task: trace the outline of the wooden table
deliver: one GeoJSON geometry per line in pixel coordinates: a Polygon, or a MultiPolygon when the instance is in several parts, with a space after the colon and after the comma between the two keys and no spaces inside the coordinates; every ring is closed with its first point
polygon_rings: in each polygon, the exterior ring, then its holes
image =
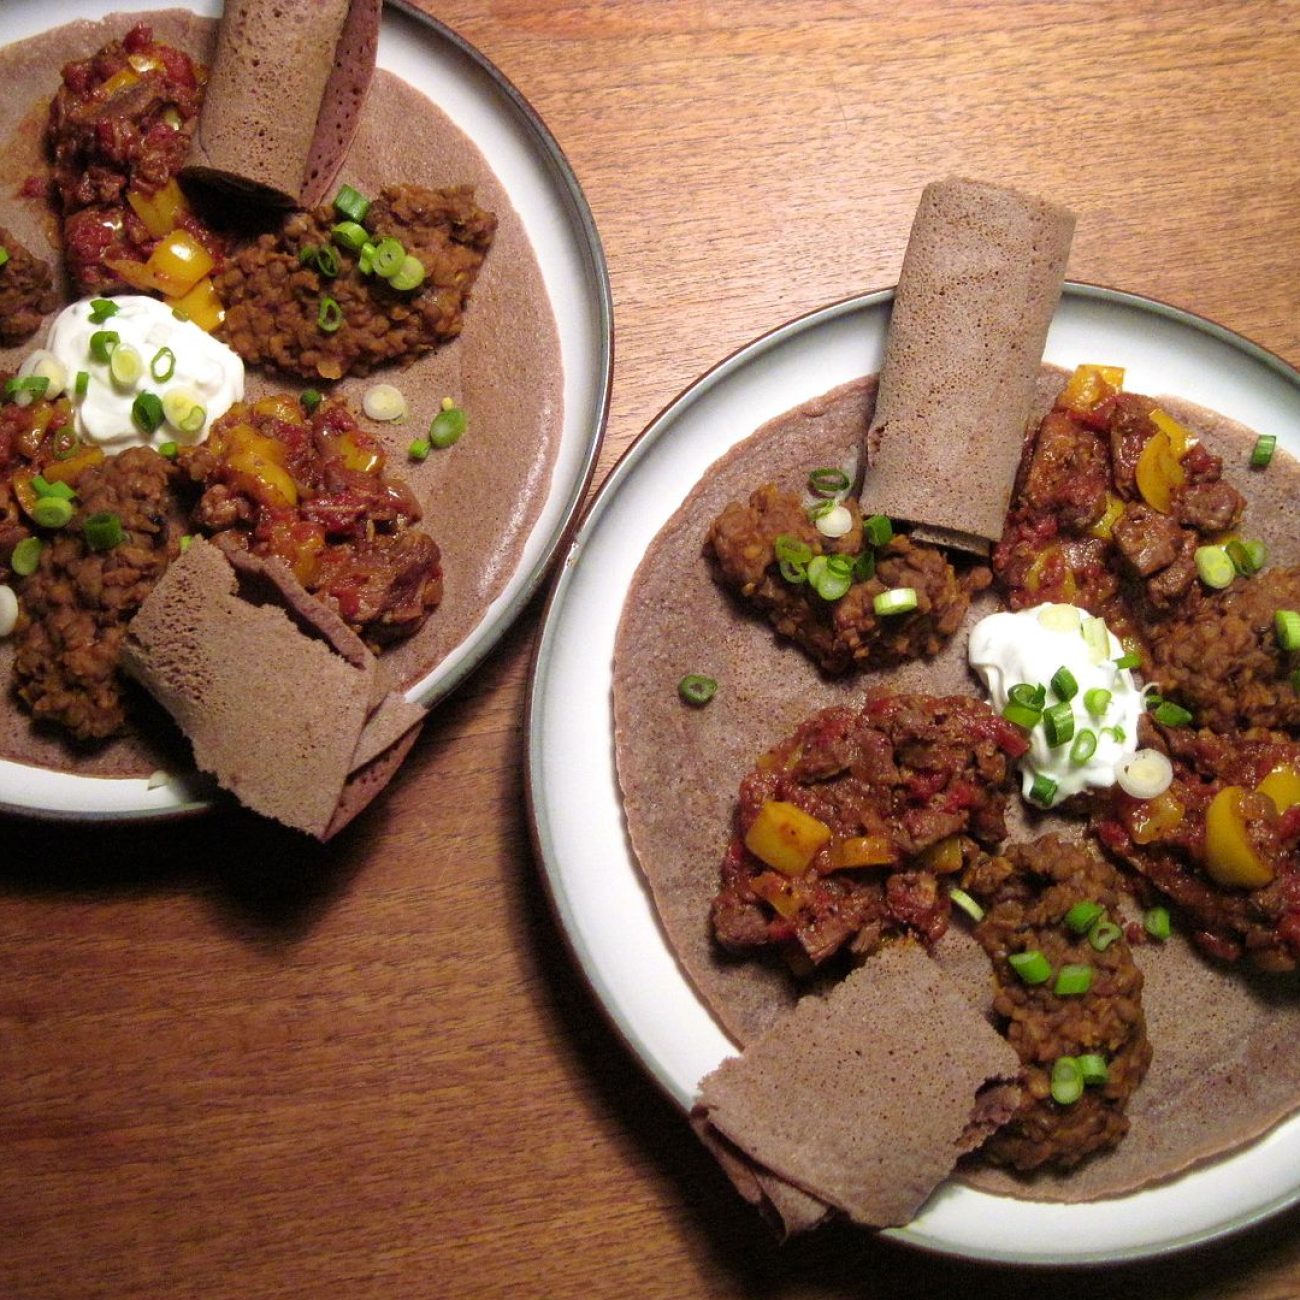
{"type": "MultiPolygon", "coordinates": [[[[493,658],[438,714],[388,796],[333,847],[319,851],[239,814],[163,830],[83,833],[11,822],[0,825],[0,1294],[9,1297],[515,1296],[1026,1296],[1227,1296],[1273,1300],[1300,1294],[1296,1214],[1209,1250],[1096,1278],[963,1266],[839,1231],[778,1250],[613,1036],[564,952],[530,851],[521,777],[523,695],[541,602],[534,602],[493,658]]],[[[875,2],[839,0],[446,0],[437,15],[488,54],[528,97],[564,146],[591,204],[608,256],[617,316],[617,370],[602,475],[648,420],[700,372],[761,331],[824,302],[894,282],[920,186],[952,172],[1015,184],[1074,205],[1080,216],[1070,275],[1151,295],[1200,312],[1300,364],[1300,9],[1281,0],[875,2]]]]}

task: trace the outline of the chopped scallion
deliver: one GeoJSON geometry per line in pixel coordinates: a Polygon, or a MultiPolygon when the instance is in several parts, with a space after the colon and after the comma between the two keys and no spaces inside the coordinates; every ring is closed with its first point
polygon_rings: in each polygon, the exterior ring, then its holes
{"type": "Polygon", "coordinates": [[[407,253],[399,267],[388,279],[388,283],[393,289],[404,292],[418,288],[423,283],[426,274],[425,267],[417,256],[407,253]]]}
{"type": "Polygon", "coordinates": [[[1044,954],[1037,950],[1030,950],[1022,952],[1009,954],[1007,961],[1023,983],[1033,985],[1045,983],[1051,976],[1052,972],[1050,964],[1044,954]]]}
{"type": "Polygon", "coordinates": [[[71,485],[61,480],[49,481],[39,474],[32,478],[31,485],[38,497],[52,497],[70,500],[75,496],[75,492],[71,485]]]}
{"type": "Polygon", "coordinates": [[[1123,935],[1119,925],[1108,919],[1095,923],[1088,936],[1090,945],[1098,952],[1103,952],[1123,935]]]}
{"type": "Polygon", "coordinates": [[[107,363],[120,341],[120,335],[111,329],[92,332],[89,342],[89,350],[93,360],[103,363],[107,363]]]}
{"type": "Polygon", "coordinates": [[[713,697],[717,690],[718,682],[710,677],[694,674],[688,674],[681,679],[678,685],[678,694],[685,703],[697,707],[707,704],[713,697]]]}
{"type": "Polygon", "coordinates": [[[894,533],[892,522],[887,516],[877,514],[871,516],[864,520],[863,527],[865,536],[872,546],[878,548],[885,546],[892,540],[894,533]]]}
{"type": "Polygon", "coordinates": [[[1240,539],[1234,539],[1225,545],[1225,550],[1235,570],[1243,576],[1252,576],[1262,569],[1267,558],[1267,550],[1263,543],[1258,541],[1244,541],[1240,539]]]}
{"type": "Polygon", "coordinates": [[[329,333],[336,332],[342,325],[344,321],[344,315],[341,307],[337,301],[326,294],[320,300],[317,317],[317,326],[322,332],[329,333]]]}
{"type": "Polygon", "coordinates": [[[1174,727],[1186,725],[1192,721],[1193,715],[1189,710],[1169,700],[1162,700],[1152,711],[1153,717],[1162,725],[1174,727]]]}
{"type": "Polygon", "coordinates": [[[27,576],[34,572],[38,565],[43,545],[41,539],[34,537],[26,537],[15,545],[10,558],[10,567],[17,576],[27,576]]]}
{"type": "Polygon", "coordinates": [[[1054,693],[1060,701],[1068,701],[1074,697],[1078,690],[1077,680],[1067,666],[1061,666],[1051,678],[1051,686],[1054,693]]]}
{"type": "Polygon", "coordinates": [[[322,394],[316,389],[306,389],[300,395],[300,403],[307,414],[313,414],[320,405],[323,399],[322,394]]]}
{"type": "Polygon", "coordinates": [[[128,388],[136,384],[144,374],[144,362],[138,350],[129,344],[121,344],[113,349],[108,362],[111,377],[115,384],[128,388]]]}
{"type": "Polygon", "coordinates": [[[1044,731],[1049,747],[1057,748],[1071,740],[1075,729],[1073,712],[1068,702],[1062,702],[1044,709],[1042,717],[1044,731]]]}
{"type": "Polygon", "coordinates": [[[454,406],[440,410],[430,426],[429,439],[432,446],[439,449],[445,449],[456,443],[467,429],[467,418],[463,409],[454,406]]]}
{"type": "Polygon", "coordinates": [[[1041,711],[1030,706],[1019,703],[1013,700],[1009,700],[1002,710],[1002,717],[1013,724],[1026,730],[1031,730],[1041,721],[1042,715],[1041,711]]]}
{"type": "Polygon", "coordinates": [[[1171,917],[1168,909],[1162,906],[1154,906],[1145,912],[1143,922],[1145,931],[1153,938],[1162,942],[1171,936],[1171,917]]]}
{"type": "Polygon", "coordinates": [[[77,372],[74,383],[74,392],[77,397],[83,397],[87,394],[89,385],[90,377],[89,372],[83,370],[77,372]]]}
{"type": "Polygon", "coordinates": [[[145,433],[152,434],[162,424],[164,416],[162,400],[154,393],[146,391],[138,394],[133,402],[131,412],[134,423],[145,433]]]}
{"type": "Polygon", "coordinates": [[[1084,695],[1084,705],[1087,712],[1094,718],[1100,718],[1104,716],[1112,700],[1112,692],[1104,688],[1090,688],[1084,695]]]}
{"type": "Polygon", "coordinates": [[[1300,649],[1300,612],[1292,610],[1277,610],[1274,617],[1276,637],[1279,647],[1287,652],[1300,649]]]}
{"type": "Polygon", "coordinates": [[[156,382],[165,382],[171,379],[175,372],[176,360],[173,350],[168,347],[162,347],[155,354],[150,363],[150,374],[156,382]]]}
{"type": "Polygon", "coordinates": [[[359,252],[369,239],[369,234],[362,225],[353,221],[344,221],[333,226],[331,230],[331,237],[334,243],[352,252],[359,252]]]}
{"type": "Polygon", "coordinates": [[[1058,996],[1079,996],[1089,991],[1092,985],[1093,973],[1092,966],[1070,963],[1062,966],[1057,975],[1052,991],[1058,996]]]}
{"type": "Polygon", "coordinates": [[[818,554],[808,562],[806,573],[809,584],[822,599],[831,602],[841,599],[848,591],[852,583],[852,564],[846,556],[818,554]]]}
{"type": "Polygon", "coordinates": [[[165,458],[170,459],[174,459],[178,452],[178,444],[174,441],[168,441],[159,445],[157,449],[159,454],[165,458]]]}
{"type": "Polygon", "coordinates": [[[978,922],[984,918],[985,912],[983,908],[970,894],[959,888],[950,888],[949,895],[951,902],[969,916],[973,921],[978,922]]]}
{"type": "Polygon", "coordinates": [[[1221,545],[1206,545],[1195,548],[1194,559],[1198,575],[1203,583],[1210,588],[1218,590],[1228,587],[1236,576],[1236,568],[1226,548],[1221,545]]]}
{"type": "Polygon", "coordinates": [[[1086,763],[1095,753],[1097,746],[1097,736],[1095,732],[1087,728],[1079,730],[1075,737],[1069,753],[1069,760],[1073,765],[1080,766],[1086,763]]]}
{"type": "Polygon", "coordinates": [[[1077,1058],[1063,1054],[1054,1062],[1051,1073],[1050,1090],[1053,1098],[1059,1105],[1071,1105],[1078,1101],[1083,1092],[1084,1085],[1082,1072],[1077,1058]]]}
{"type": "Polygon", "coordinates": [[[399,269],[406,254],[406,249],[400,241],[390,236],[378,241],[372,259],[373,273],[386,280],[399,269]]]}
{"type": "Polygon", "coordinates": [[[350,185],[343,185],[335,196],[333,206],[340,216],[348,221],[359,223],[363,221],[371,204],[362,194],[350,185]]]}
{"type": "Polygon", "coordinates": [[[112,512],[102,511],[91,515],[84,520],[83,528],[86,541],[91,550],[101,552],[113,549],[125,540],[125,533],[119,517],[112,512]]]}
{"type": "Polygon", "coordinates": [[[876,563],[875,553],[869,546],[855,557],[853,575],[855,581],[864,582],[869,580],[875,575],[876,563]]]}
{"type": "Polygon", "coordinates": [[[1017,683],[1008,690],[1008,697],[1011,701],[1034,709],[1040,712],[1045,707],[1046,699],[1046,688],[1041,684],[1017,683]]]}
{"type": "Polygon", "coordinates": [[[1101,904],[1091,900],[1086,900],[1075,904],[1067,911],[1063,919],[1065,926],[1075,934],[1087,934],[1096,922],[1104,916],[1105,910],[1101,904]]]}
{"type": "Polygon", "coordinates": [[[884,591],[873,598],[873,610],[880,617],[899,615],[912,611],[917,607],[918,601],[916,590],[911,587],[901,587],[884,591]]]}
{"type": "Polygon", "coordinates": [[[808,476],[809,489],[818,497],[833,498],[850,487],[849,477],[842,469],[834,467],[821,467],[811,471],[808,476]]]}
{"type": "Polygon", "coordinates": [[[1250,465],[1254,468],[1263,468],[1269,465],[1273,456],[1276,446],[1276,435],[1260,435],[1257,439],[1250,456],[1250,465]]]}
{"type": "Polygon", "coordinates": [[[89,321],[94,324],[100,324],[119,312],[119,305],[111,299],[105,298],[95,298],[90,301],[89,321]]]}
{"type": "Polygon", "coordinates": [[[430,453],[431,445],[427,439],[418,439],[411,442],[408,447],[407,453],[410,458],[417,461],[424,461],[430,453]]]}
{"type": "Polygon", "coordinates": [[[34,504],[30,513],[34,521],[43,528],[56,529],[64,527],[73,517],[74,507],[69,500],[54,496],[41,496],[34,504]]]}
{"type": "Polygon", "coordinates": [[[804,583],[807,579],[807,566],[813,557],[813,553],[809,545],[791,534],[783,533],[774,538],[774,553],[778,563],[781,575],[786,581],[795,584],[804,583]]]}
{"type": "Polygon", "coordinates": [[[1096,1053],[1080,1054],[1077,1059],[1084,1086],[1097,1086],[1104,1085],[1108,1080],[1109,1076],[1107,1063],[1105,1057],[1096,1053]]]}
{"type": "Polygon", "coordinates": [[[1056,797],[1058,790],[1058,782],[1053,778],[1045,774],[1039,773],[1034,778],[1029,794],[1029,799],[1040,806],[1045,807],[1051,807],[1056,797]]]}

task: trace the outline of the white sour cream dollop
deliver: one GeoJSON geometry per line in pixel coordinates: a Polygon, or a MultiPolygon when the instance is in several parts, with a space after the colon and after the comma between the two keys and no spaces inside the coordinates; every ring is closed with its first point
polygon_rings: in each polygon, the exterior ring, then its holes
{"type": "Polygon", "coordinates": [[[1051,748],[1042,722],[1027,731],[1030,749],[1020,760],[1023,795],[1028,799],[1038,776],[1056,783],[1055,804],[1088,788],[1105,788],[1115,784],[1117,765],[1136,753],[1138,724],[1144,701],[1130,671],[1115,664],[1125,649],[1103,621],[1072,605],[1047,604],[1015,612],[1002,612],[985,617],[971,630],[968,659],[984,682],[994,709],[1001,713],[1008,703],[1010,689],[1021,683],[1044,687],[1047,708],[1063,703],[1050,684],[1062,667],[1075,679],[1077,690],[1068,702],[1073,716],[1074,738],[1086,729],[1097,737],[1092,755],[1081,762],[1073,739],[1051,748]],[[1109,699],[1100,717],[1089,711],[1084,703],[1089,691],[1109,691],[1109,699]]]}
{"type": "MultiPolygon", "coordinates": [[[[66,372],[66,390],[72,398],[78,434],[112,454],[133,446],[202,442],[213,422],[244,395],[244,366],[234,351],[190,321],[179,319],[164,302],[140,294],[114,298],[118,311],[99,322],[91,320],[94,309],[89,299],[74,303],[61,312],[50,328],[46,347],[66,372]],[[90,338],[102,330],[118,334],[119,345],[134,348],[143,363],[138,378],[124,382],[112,374],[110,361],[94,359],[90,338]],[[157,395],[169,415],[150,436],[131,417],[134,402],[144,391],[157,395]],[[198,427],[184,427],[172,420],[198,407],[205,415],[198,427]],[[88,375],[85,395],[76,395],[76,377],[80,371],[88,375]]],[[[193,414],[186,425],[198,423],[193,414]]]]}

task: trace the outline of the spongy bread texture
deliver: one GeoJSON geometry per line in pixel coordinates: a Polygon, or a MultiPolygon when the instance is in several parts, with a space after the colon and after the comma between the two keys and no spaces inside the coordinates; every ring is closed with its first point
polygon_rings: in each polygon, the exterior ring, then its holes
{"type": "Polygon", "coordinates": [[[964,536],[985,539],[970,549],[984,549],[1000,537],[1021,450],[1048,328],[1061,293],[1075,216],[1063,208],[1007,188],[961,179],[928,184],[921,195],[906,251],[892,313],[876,409],[868,440],[872,510],[946,531],[948,542],[964,536]]]}
{"type": "Polygon", "coordinates": [[[237,576],[219,549],[198,539],[169,569],[131,623],[122,664],[172,715],[191,741],[197,765],[254,810],[318,837],[324,837],[335,814],[369,710],[373,666],[355,668],[323,642],[304,635],[278,606],[252,604],[237,596],[237,576]]]}
{"type": "Polygon", "coordinates": [[[774,1028],[701,1081],[700,1105],[711,1124],[758,1165],[845,1212],[857,1223],[879,1227],[906,1223],[956,1164],[980,1089],[990,1082],[1016,1080],[1020,1069],[1017,1055],[917,944],[889,945],[823,997],[805,997],[774,1028]]]}
{"type": "Polygon", "coordinates": [[[359,17],[378,27],[377,0],[363,0],[357,19],[348,0],[226,0],[203,108],[182,176],[254,192],[264,200],[295,207],[302,199],[305,178],[314,171],[312,191],[317,194],[324,171],[327,185],[346,154],[373,69],[374,35],[368,44],[370,67],[361,78],[352,70],[344,44],[345,32],[357,39],[359,17]],[[332,164],[318,148],[318,118],[327,126],[332,164]],[[327,105],[329,91],[347,96],[342,104],[327,105]],[[345,71],[335,71],[341,58],[345,71]]]}

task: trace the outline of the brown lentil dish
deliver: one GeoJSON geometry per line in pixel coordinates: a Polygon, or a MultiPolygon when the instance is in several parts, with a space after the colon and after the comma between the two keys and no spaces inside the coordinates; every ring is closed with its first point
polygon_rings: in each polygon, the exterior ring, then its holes
{"type": "Polygon", "coordinates": [[[361,272],[359,254],[333,242],[331,230],[341,219],[330,205],[288,216],[277,232],[263,235],[233,255],[214,281],[228,312],[219,335],[249,364],[268,365],[310,379],[369,374],[377,365],[414,359],[459,335],[470,292],[492,242],[497,218],[475,205],[471,186],[435,190],[411,184],[385,187],[366,212],[364,226],[374,239],[395,238],[424,265],[425,279],[415,290],[397,290],[380,276],[361,272]],[[327,266],[337,260],[337,274],[322,270],[314,252],[326,249],[327,266]]]}
{"type": "Polygon", "coordinates": [[[180,467],[201,492],[192,520],[220,546],[284,559],[307,590],[332,608],[375,649],[416,632],[442,598],[440,551],[430,535],[415,526],[422,512],[408,485],[385,472],[385,456],[377,441],[362,431],[343,402],[326,401],[308,416],[298,398],[274,395],[251,404],[239,403],[215,422],[206,442],[179,451],[180,467]]]}
{"type": "Polygon", "coordinates": [[[1280,734],[1257,730],[1233,736],[1182,727],[1161,727],[1148,717],[1143,719],[1142,742],[1164,750],[1173,764],[1173,780],[1167,791],[1149,800],[1135,800],[1116,787],[1093,816],[1100,843],[1143,878],[1150,890],[1169,899],[1200,949],[1226,963],[1244,959],[1262,970],[1290,971],[1300,964],[1300,745],[1280,734]]]}
{"type": "Polygon", "coordinates": [[[141,23],[91,57],[67,63],[50,110],[46,139],[52,162],[51,188],[63,218],[64,258],[78,295],[101,294],[127,289],[129,282],[147,288],[132,270],[147,262],[163,235],[174,228],[186,231],[217,259],[223,242],[187,207],[174,179],[186,156],[202,102],[206,70],[182,51],[153,40],[150,26],[141,23]]]}
{"type": "Polygon", "coordinates": [[[0,344],[11,345],[19,343],[30,337],[42,323],[44,316],[56,308],[60,300],[53,283],[49,265],[29,252],[8,229],[0,226],[0,246],[8,256],[0,268],[0,344]]]}
{"type": "Polygon", "coordinates": [[[17,636],[14,675],[16,694],[38,723],[56,724],[80,741],[100,740],[121,730],[127,718],[117,663],[127,624],[178,552],[182,531],[169,490],[177,471],[152,449],[133,448],[88,467],[77,479],[77,509],[70,522],[45,540],[36,571],[22,581],[19,592],[25,618],[17,636]],[[87,542],[85,520],[106,511],[121,523],[122,540],[108,549],[96,550],[87,542]]]}
{"type": "Polygon", "coordinates": [[[722,582],[755,608],[763,612],[781,637],[794,641],[827,673],[838,674],[854,668],[880,667],[937,653],[961,624],[974,591],[989,585],[989,570],[977,565],[959,575],[941,551],[897,534],[874,552],[865,540],[860,505],[850,497],[842,503],[851,513],[852,527],[842,538],[826,538],[810,520],[800,499],[769,484],[754,491],[747,502],[730,502],[711,526],[707,542],[722,582]],[[868,552],[870,576],[855,579],[840,599],[824,600],[804,577],[792,579],[777,553],[781,541],[800,543],[812,556],[827,555],[856,559],[868,552]],[[914,611],[878,616],[873,605],[875,597],[896,588],[910,588],[917,594],[914,611]]]}
{"type": "Polygon", "coordinates": [[[735,953],[773,947],[803,974],[846,946],[861,956],[873,952],[885,935],[908,931],[931,943],[946,930],[950,904],[936,877],[960,870],[980,845],[995,846],[1005,835],[1004,813],[1012,778],[1010,760],[1025,750],[1021,735],[983,703],[963,696],[898,695],[873,689],[860,709],[835,707],[818,712],[762,757],[741,783],[734,834],[721,867],[721,886],[712,904],[712,929],[719,945],[735,953]]]}
{"type": "Polygon", "coordinates": [[[1120,881],[1115,870],[1090,848],[1047,835],[1031,843],[1011,846],[1003,856],[979,858],[964,874],[961,886],[985,905],[986,913],[972,931],[993,962],[996,984],[993,1010],[1000,1029],[1020,1056],[1024,1071],[1020,1104],[1011,1120],[987,1140],[979,1158],[1024,1172],[1045,1167],[1068,1170],[1092,1154],[1114,1147],[1129,1129],[1125,1108],[1149,1067],[1151,1055],[1141,1003],[1142,978],[1122,933],[1100,952],[1085,934],[1074,933],[1063,920],[1076,903],[1098,903],[1112,917],[1119,902],[1120,881]],[[1059,1057],[1100,1056],[1105,1062],[1106,1082],[1086,1086],[1077,1100],[1065,1105],[1052,1098],[1052,1070],[1059,1057]],[[1012,954],[1039,952],[1053,972],[1044,983],[1027,983],[1008,962],[1012,954]],[[1067,996],[1054,992],[1057,974],[1067,965],[1089,967],[1092,979],[1085,992],[1067,996]]]}
{"type": "Polygon", "coordinates": [[[1237,525],[1245,503],[1240,493],[1221,478],[1222,464],[1146,397],[1119,391],[1117,384],[1082,380],[1079,375],[1099,368],[1082,366],[1026,445],[1004,533],[993,554],[993,568],[1010,608],[1020,609],[1047,602],[1074,603],[1103,618],[1123,641],[1149,655],[1151,643],[1164,635],[1169,618],[1191,618],[1205,596],[1194,558],[1197,547],[1237,525]]]}

